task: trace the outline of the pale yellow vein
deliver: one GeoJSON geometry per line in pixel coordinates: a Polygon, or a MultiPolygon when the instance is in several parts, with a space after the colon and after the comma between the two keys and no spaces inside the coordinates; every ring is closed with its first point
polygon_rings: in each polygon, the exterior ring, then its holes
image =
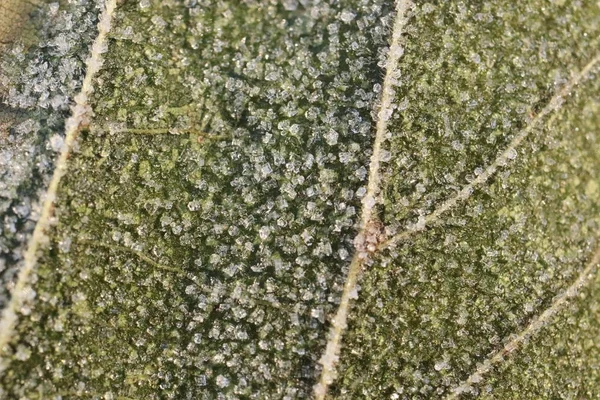
{"type": "Polygon", "coordinates": [[[455,195],[445,201],[432,212],[423,218],[421,222],[416,224],[415,227],[400,232],[378,246],[378,250],[382,250],[408,238],[413,234],[421,230],[435,222],[445,213],[459,204],[467,200],[478,186],[483,184],[502,166],[506,165],[515,155],[517,149],[528,136],[543,120],[548,115],[559,108],[563,103],[564,98],[569,95],[574,88],[596,65],[600,60],[600,54],[599,54],[586,64],[584,68],[571,79],[553,96],[549,102],[534,118],[530,123],[515,136],[504,151],[479,175],[474,180],[464,187],[455,195]]]}
{"type": "MultiPolygon", "coordinates": [[[[32,293],[28,288],[30,276],[38,260],[41,247],[48,240],[46,233],[50,226],[53,213],[53,208],[60,182],[67,170],[68,159],[82,126],[87,125],[91,112],[88,99],[93,91],[93,80],[103,63],[102,54],[106,51],[112,19],[115,12],[117,0],[106,0],[98,25],[98,34],[93,42],[89,58],[86,61],[86,71],[80,91],[75,98],[75,104],[72,108],[72,113],[65,123],[65,138],[63,146],[56,162],[56,166],[43,202],[41,212],[25,253],[23,265],[20,271],[9,302],[3,311],[0,323],[0,354],[5,351],[10,340],[18,318],[17,313],[32,293]]],[[[4,369],[1,363],[0,370],[4,369]]]]}
{"type": "Polygon", "coordinates": [[[388,122],[392,116],[394,110],[395,90],[399,77],[399,60],[403,53],[402,40],[403,31],[408,21],[408,14],[413,5],[412,0],[397,0],[396,5],[396,14],[393,26],[391,42],[385,66],[386,71],[383,83],[381,98],[377,119],[375,139],[369,169],[367,192],[363,198],[359,231],[355,239],[355,250],[353,258],[350,264],[337,313],[331,322],[332,326],[324,353],[320,360],[322,367],[320,379],[314,387],[314,395],[317,400],[324,400],[328,387],[335,378],[335,366],[338,360],[342,337],[347,325],[347,319],[351,298],[355,292],[358,277],[368,254],[365,250],[370,242],[376,242],[370,235],[374,234],[371,228],[375,218],[374,212],[379,196],[381,179],[380,172],[380,166],[383,142],[388,131],[388,122]]]}
{"type": "Polygon", "coordinates": [[[148,256],[142,252],[133,249],[129,247],[113,244],[108,244],[104,243],[94,240],[89,240],[83,239],[78,241],[79,243],[86,244],[93,246],[104,248],[108,250],[119,251],[130,253],[136,256],[143,261],[157,269],[173,272],[178,274],[182,274],[185,272],[181,269],[161,264],[148,256]]]}
{"type": "Polygon", "coordinates": [[[410,1],[399,1],[397,5],[397,14],[392,37],[392,44],[386,66],[386,73],[380,111],[379,110],[375,143],[370,168],[368,189],[363,204],[360,229],[355,242],[356,250],[351,262],[338,309],[332,321],[332,325],[325,351],[320,360],[322,370],[320,378],[313,390],[316,400],[324,400],[328,387],[336,377],[335,367],[338,361],[342,338],[346,328],[351,299],[356,296],[358,279],[365,263],[373,254],[408,238],[440,219],[443,214],[469,198],[477,187],[485,183],[500,167],[508,164],[514,157],[516,150],[534,129],[551,113],[560,108],[564,99],[600,61],[600,53],[590,61],[562,87],[524,129],[517,133],[510,143],[488,167],[470,183],[462,188],[457,194],[445,201],[431,213],[424,217],[414,226],[395,235],[391,238],[378,244],[374,249],[365,250],[365,243],[368,239],[370,225],[374,219],[373,211],[379,194],[381,177],[379,165],[381,153],[381,146],[387,132],[387,122],[393,110],[393,102],[395,75],[397,71],[397,65],[391,63],[392,58],[396,64],[400,57],[402,31],[406,25],[408,12],[413,5],[410,1]]]}
{"type": "Polygon", "coordinates": [[[555,298],[550,306],[512,339],[501,349],[496,352],[490,357],[481,363],[479,367],[464,381],[451,390],[451,394],[445,399],[450,400],[457,399],[461,394],[470,390],[473,384],[479,383],[483,379],[483,375],[489,372],[493,366],[500,363],[519,348],[525,341],[537,333],[545,326],[549,323],[553,316],[555,315],[567,305],[569,300],[577,296],[579,290],[587,284],[594,275],[595,270],[600,262],[600,247],[594,254],[591,260],[578,276],[576,280],[563,292],[555,298]]]}

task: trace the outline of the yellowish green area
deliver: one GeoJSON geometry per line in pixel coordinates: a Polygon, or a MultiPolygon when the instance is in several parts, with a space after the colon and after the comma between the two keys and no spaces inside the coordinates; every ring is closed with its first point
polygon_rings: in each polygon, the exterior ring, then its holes
{"type": "Polygon", "coordinates": [[[17,39],[22,40],[26,39],[31,32],[27,28],[27,24],[29,17],[29,13],[33,11],[35,7],[35,3],[30,1],[18,0],[2,0],[0,3],[0,50],[1,52],[5,45],[10,43],[17,39]]]}

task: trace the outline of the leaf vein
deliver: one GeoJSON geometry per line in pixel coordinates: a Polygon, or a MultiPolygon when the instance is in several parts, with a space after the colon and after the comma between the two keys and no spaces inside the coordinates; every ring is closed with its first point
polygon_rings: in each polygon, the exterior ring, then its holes
{"type": "Polygon", "coordinates": [[[533,336],[537,333],[550,322],[551,318],[564,308],[567,304],[569,300],[577,296],[579,290],[587,284],[593,278],[595,270],[600,262],[600,246],[593,255],[591,260],[578,276],[576,280],[562,293],[555,297],[551,305],[529,324],[526,328],[521,331],[501,349],[497,351],[490,357],[481,363],[479,367],[465,380],[452,389],[452,393],[445,400],[456,400],[461,394],[470,390],[472,385],[481,381],[483,375],[489,372],[493,366],[502,362],[511,354],[517,350],[525,341],[533,336]]]}
{"type": "MultiPolygon", "coordinates": [[[[43,202],[39,220],[37,222],[25,252],[23,265],[20,271],[10,300],[3,311],[0,321],[0,353],[4,351],[10,340],[18,319],[17,313],[27,299],[28,295],[27,287],[30,276],[37,263],[41,247],[47,240],[46,233],[50,226],[59,185],[67,170],[69,156],[82,127],[88,124],[91,111],[88,101],[93,89],[93,80],[103,63],[103,54],[106,48],[111,24],[116,7],[117,0],[106,0],[98,25],[98,34],[92,44],[90,55],[86,62],[86,70],[80,91],[75,97],[75,105],[71,108],[71,115],[65,122],[65,139],[56,163],[56,166],[43,202]]],[[[0,371],[6,366],[0,365],[0,371]]]]}
{"type": "MultiPolygon", "coordinates": [[[[392,43],[386,64],[386,73],[377,124],[375,141],[369,171],[367,193],[363,200],[360,229],[355,239],[355,250],[345,282],[339,306],[335,315],[331,321],[332,325],[324,353],[319,361],[322,366],[321,374],[318,383],[313,387],[316,400],[323,400],[330,385],[336,377],[336,365],[339,359],[342,338],[346,330],[351,300],[357,297],[357,284],[364,265],[374,254],[409,238],[439,220],[441,216],[459,204],[468,200],[477,187],[487,182],[489,178],[495,174],[499,168],[507,164],[513,157],[511,156],[529,135],[547,116],[561,107],[564,102],[564,98],[571,94],[572,90],[585,78],[600,61],[600,54],[596,55],[553,96],[548,103],[533,119],[530,123],[515,136],[509,144],[479,176],[463,188],[454,196],[445,201],[419,223],[395,235],[389,239],[378,243],[375,248],[365,251],[365,242],[368,242],[369,227],[375,220],[374,210],[380,190],[381,172],[379,167],[383,141],[388,128],[387,122],[393,109],[394,82],[401,53],[401,40],[403,31],[408,19],[408,13],[414,4],[409,0],[399,0],[397,4],[397,14],[392,35],[392,43]]],[[[567,297],[559,305],[566,301],[567,297]]]]}
{"type": "Polygon", "coordinates": [[[361,218],[359,230],[354,242],[355,250],[346,279],[337,313],[331,322],[332,325],[325,350],[320,360],[322,367],[321,375],[319,381],[314,387],[314,395],[317,400],[324,400],[328,387],[333,381],[335,377],[335,365],[338,361],[342,337],[347,325],[347,320],[351,297],[353,297],[358,279],[364,263],[368,258],[368,252],[365,252],[365,246],[376,241],[373,237],[374,233],[371,228],[376,219],[374,212],[379,197],[381,176],[380,166],[383,142],[388,131],[388,123],[394,110],[395,87],[399,77],[398,64],[403,53],[402,40],[404,29],[408,21],[409,13],[413,5],[412,0],[397,0],[396,5],[396,14],[393,27],[390,47],[388,53],[385,67],[386,71],[383,83],[381,98],[377,118],[375,138],[369,168],[367,191],[362,201],[361,218]]]}

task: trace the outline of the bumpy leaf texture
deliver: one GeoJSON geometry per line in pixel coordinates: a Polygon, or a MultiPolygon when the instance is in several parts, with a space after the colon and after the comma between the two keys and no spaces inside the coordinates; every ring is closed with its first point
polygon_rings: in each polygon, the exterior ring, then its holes
{"type": "Polygon", "coordinates": [[[407,0],[131,0],[68,0],[53,2],[1,2],[0,52],[0,306],[0,399],[346,399],[595,398],[600,392],[600,280],[598,276],[600,219],[600,80],[600,5],[591,1],[462,1],[414,2],[407,0]]]}

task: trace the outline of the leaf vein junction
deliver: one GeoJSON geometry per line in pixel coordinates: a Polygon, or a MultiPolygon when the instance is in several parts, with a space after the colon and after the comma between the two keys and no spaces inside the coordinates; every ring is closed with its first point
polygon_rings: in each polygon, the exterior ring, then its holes
{"type": "MultiPolygon", "coordinates": [[[[392,42],[386,64],[386,73],[378,118],[374,147],[370,165],[368,190],[363,202],[360,228],[355,240],[356,251],[351,261],[337,312],[331,321],[332,325],[325,351],[320,360],[322,367],[320,379],[313,389],[316,400],[324,400],[328,387],[336,377],[335,367],[339,359],[342,338],[346,330],[351,300],[357,298],[357,286],[364,264],[378,252],[407,240],[415,234],[424,231],[426,227],[438,222],[443,214],[469,199],[476,188],[483,185],[502,167],[507,165],[513,158],[516,150],[530,134],[545,118],[563,105],[564,100],[600,61],[600,54],[596,55],[555,94],[544,108],[532,119],[530,123],[515,136],[509,144],[483,172],[475,179],[437,207],[434,211],[420,219],[416,224],[384,241],[378,242],[370,237],[370,227],[375,221],[374,209],[380,190],[381,177],[379,164],[382,144],[388,128],[388,121],[393,111],[394,82],[398,73],[398,63],[402,53],[401,48],[402,33],[407,23],[409,12],[414,4],[409,0],[397,2],[397,14],[392,35],[392,42]]],[[[567,300],[575,295],[577,288],[583,285],[600,259],[600,249],[592,261],[573,285],[555,300],[552,306],[518,336],[516,341],[506,345],[515,347],[508,352],[514,351],[523,340],[539,331],[541,327],[567,300]]],[[[484,365],[468,379],[472,380],[491,369],[484,365]]],[[[506,347],[490,360],[492,364],[498,362],[506,352],[506,347]]],[[[468,380],[458,388],[469,384],[468,380]]]]}

